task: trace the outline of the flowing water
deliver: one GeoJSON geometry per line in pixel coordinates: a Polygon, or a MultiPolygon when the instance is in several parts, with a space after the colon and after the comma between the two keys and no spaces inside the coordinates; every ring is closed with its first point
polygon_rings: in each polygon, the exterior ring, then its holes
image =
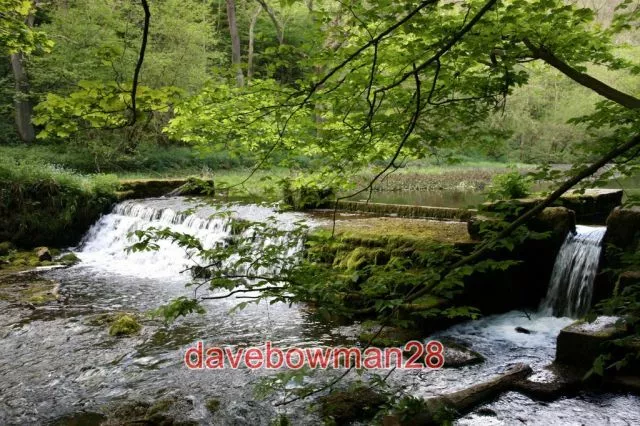
{"type": "Polygon", "coordinates": [[[603,238],[607,227],[596,227],[577,225],[575,234],[571,233],[567,236],[558,254],[553,270],[547,295],[540,309],[550,312],[554,315],[576,318],[586,314],[591,305],[593,290],[593,285],[598,268],[603,238]]]}
{"type": "MultiPolygon", "coordinates": [[[[141,335],[125,338],[108,336],[107,327],[94,322],[101,313],[117,311],[143,312],[157,307],[174,297],[191,294],[185,286],[190,280],[188,273],[181,273],[193,258],[183,250],[162,241],[158,252],[125,253],[124,249],[131,244],[128,233],[153,227],[166,227],[195,235],[208,247],[227,238],[231,231],[230,221],[220,211],[234,211],[233,216],[262,222],[273,216],[280,229],[292,229],[300,219],[315,227],[316,219],[298,213],[277,213],[269,206],[239,204],[213,207],[199,207],[179,197],[122,202],[94,225],[75,251],[83,262],[70,268],[50,271],[44,274],[61,282],[62,302],[44,309],[29,310],[0,301],[0,424],[40,424],[73,413],[98,411],[106,404],[121,404],[125,401],[154,401],[172,396],[186,402],[183,419],[205,424],[242,425],[266,425],[280,412],[285,412],[295,424],[319,424],[321,420],[301,403],[277,410],[273,404],[281,394],[258,401],[252,392],[260,378],[274,373],[267,370],[230,369],[211,371],[190,371],[183,364],[184,349],[201,340],[208,344],[235,346],[263,345],[267,339],[280,346],[352,345],[357,341],[358,325],[342,327],[319,320],[308,307],[280,303],[252,305],[234,314],[228,312],[239,300],[227,299],[205,301],[207,313],[182,318],[169,327],[156,320],[145,320],[141,335]],[[212,415],[204,405],[210,397],[220,400],[220,410],[212,415]]],[[[526,362],[535,369],[534,380],[549,380],[549,373],[542,368],[553,360],[557,333],[572,320],[539,314],[528,319],[522,312],[512,312],[458,325],[433,336],[454,338],[467,344],[487,358],[484,364],[434,371],[398,371],[389,378],[390,382],[417,396],[428,396],[459,389],[494,376],[513,362],[526,362]],[[515,332],[517,325],[533,332],[527,335],[515,332]]],[[[636,397],[615,395],[587,395],[543,405],[510,392],[496,401],[459,420],[459,424],[512,424],[538,419],[538,424],[566,424],[565,420],[585,424],[640,424],[640,405],[636,397]]],[[[326,379],[333,372],[320,372],[314,380],[326,379]]],[[[294,260],[297,245],[287,255],[294,260]]]]}

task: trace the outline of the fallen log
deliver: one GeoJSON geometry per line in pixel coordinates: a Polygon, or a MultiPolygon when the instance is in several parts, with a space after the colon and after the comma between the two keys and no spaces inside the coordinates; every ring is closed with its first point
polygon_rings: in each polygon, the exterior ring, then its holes
{"type": "Polygon", "coordinates": [[[396,415],[384,416],[383,426],[412,426],[441,424],[445,420],[463,415],[479,405],[495,398],[504,392],[512,389],[532,373],[531,367],[524,364],[515,364],[500,376],[483,383],[452,393],[427,399],[423,402],[425,409],[411,418],[402,420],[396,415]]]}

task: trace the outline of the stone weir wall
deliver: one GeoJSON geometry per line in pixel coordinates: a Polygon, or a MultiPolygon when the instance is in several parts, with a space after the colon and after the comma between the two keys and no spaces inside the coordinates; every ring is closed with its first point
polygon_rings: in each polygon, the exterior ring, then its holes
{"type": "MultiPolygon", "coordinates": [[[[479,212],[475,209],[471,209],[394,204],[377,203],[341,200],[337,204],[338,211],[346,211],[368,213],[383,216],[393,216],[411,218],[424,218],[438,220],[448,220],[467,221],[471,219],[479,212]]],[[[560,198],[553,206],[568,208],[575,212],[577,222],[584,224],[604,224],[607,218],[613,209],[621,204],[624,191],[616,189],[588,189],[583,192],[572,192],[560,198]]],[[[533,198],[519,199],[484,203],[480,207],[481,211],[490,213],[503,212],[508,208],[519,207],[526,209],[530,208],[543,201],[542,196],[533,198]]],[[[334,208],[333,202],[325,202],[322,207],[329,208],[334,208]]]]}
{"type": "MultiPolygon", "coordinates": [[[[613,209],[621,205],[623,196],[623,191],[619,189],[588,189],[583,192],[575,191],[567,193],[554,203],[554,206],[558,206],[565,207],[575,212],[577,222],[583,224],[604,225],[607,218],[613,209]]],[[[542,202],[545,198],[538,197],[484,203],[480,209],[487,212],[497,212],[504,211],[509,207],[520,207],[524,209],[528,209],[542,202]]]]}
{"type": "Polygon", "coordinates": [[[192,178],[172,179],[139,179],[121,180],[118,195],[119,200],[159,197],[167,195],[183,196],[190,195],[213,195],[215,188],[214,181],[209,179],[192,178]]]}
{"type": "MultiPolygon", "coordinates": [[[[388,272],[401,264],[400,279],[388,284],[392,287],[406,285],[413,277],[428,276],[432,263],[442,259],[455,259],[470,253],[481,240],[469,234],[467,223],[386,217],[373,217],[352,219],[339,217],[336,227],[336,240],[317,239],[312,233],[307,251],[316,266],[324,267],[328,271],[352,277],[351,292],[358,296],[352,299],[346,298],[344,303],[358,309],[368,304],[366,293],[373,287],[383,292],[381,279],[373,272],[379,269],[388,272]]],[[[463,288],[453,296],[444,296],[438,292],[429,295],[421,305],[417,304],[410,308],[418,310],[444,309],[455,306],[472,306],[478,308],[483,315],[501,313],[516,309],[535,310],[546,293],[555,258],[566,236],[575,226],[575,215],[571,210],[561,207],[547,208],[530,225],[530,229],[540,232],[551,231],[548,239],[527,238],[510,249],[503,247],[492,250],[479,260],[500,261],[515,261],[503,268],[479,268],[463,278],[463,288]]],[[[437,317],[424,319],[419,328],[426,332],[445,327],[459,319],[437,317]]],[[[493,226],[493,221],[484,226],[493,226]]]]}
{"type": "Polygon", "coordinates": [[[361,201],[350,201],[342,200],[338,202],[338,210],[345,211],[368,213],[384,216],[384,215],[411,218],[425,218],[439,220],[451,220],[464,221],[468,220],[476,214],[478,210],[443,207],[420,206],[414,205],[387,204],[383,203],[369,203],[361,201]]]}

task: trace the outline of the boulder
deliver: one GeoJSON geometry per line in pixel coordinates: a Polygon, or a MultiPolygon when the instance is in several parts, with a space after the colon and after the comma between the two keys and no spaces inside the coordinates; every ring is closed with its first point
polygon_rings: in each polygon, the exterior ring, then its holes
{"type": "Polygon", "coordinates": [[[460,343],[442,338],[441,342],[444,347],[444,356],[445,362],[443,366],[445,368],[457,368],[469,365],[473,365],[481,363],[486,360],[483,356],[460,343]]]}
{"type": "Polygon", "coordinates": [[[39,247],[35,249],[34,250],[34,251],[40,262],[46,261],[50,261],[52,260],[52,256],[48,248],[46,247],[39,247]]]}
{"type": "Polygon", "coordinates": [[[633,271],[625,271],[621,273],[618,279],[615,289],[615,294],[620,294],[624,289],[633,285],[640,284],[640,270],[635,270],[633,271]]]}
{"type": "MultiPolygon", "coordinates": [[[[571,231],[575,231],[576,217],[574,212],[564,207],[548,207],[541,212],[537,217],[530,222],[530,228],[538,232],[551,231],[553,240],[562,242],[566,236],[571,231]]],[[[481,240],[481,231],[486,227],[491,228],[496,219],[489,217],[480,215],[472,218],[467,222],[467,229],[472,239],[477,240],[481,240]]]]}
{"type": "Polygon", "coordinates": [[[605,237],[605,243],[611,244],[622,249],[634,249],[638,247],[640,240],[640,207],[635,207],[631,208],[615,208],[608,217],[606,222],[607,230],[605,237]]]}
{"type": "Polygon", "coordinates": [[[555,362],[581,368],[587,369],[591,368],[593,361],[605,350],[603,343],[619,337],[626,333],[626,327],[619,323],[619,317],[603,316],[599,316],[592,322],[581,320],[573,323],[561,330],[557,340],[556,355],[555,362]]]}

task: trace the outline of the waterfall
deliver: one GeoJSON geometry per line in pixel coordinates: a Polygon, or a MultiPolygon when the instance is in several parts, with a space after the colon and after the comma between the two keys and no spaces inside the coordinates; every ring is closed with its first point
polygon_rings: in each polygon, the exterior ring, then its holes
{"type": "MultiPolygon", "coordinates": [[[[78,247],[74,250],[83,264],[105,272],[148,278],[159,278],[172,281],[189,281],[190,275],[183,272],[189,267],[194,265],[193,260],[198,260],[195,253],[189,252],[167,240],[158,241],[159,251],[128,252],[127,250],[138,238],[129,236],[132,232],[153,227],[162,229],[167,227],[174,231],[191,235],[197,238],[205,248],[211,248],[218,244],[223,244],[231,237],[232,219],[240,219],[257,222],[272,220],[279,230],[292,230],[297,222],[306,218],[298,213],[277,213],[273,206],[250,204],[228,204],[214,206],[187,200],[180,197],[163,198],[125,201],[116,205],[109,214],[103,216],[91,227],[78,247]]],[[[255,244],[284,244],[287,234],[274,240],[257,242],[255,244]]],[[[291,256],[302,247],[302,240],[298,246],[285,254],[291,256]]],[[[252,229],[243,230],[243,236],[251,237],[252,229]]]]}
{"type": "Polygon", "coordinates": [[[571,233],[567,236],[556,258],[547,294],[540,309],[556,316],[578,317],[585,314],[591,306],[594,279],[597,272],[602,245],[602,241],[607,227],[596,227],[577,225],[575,234],[571,233]]]}

